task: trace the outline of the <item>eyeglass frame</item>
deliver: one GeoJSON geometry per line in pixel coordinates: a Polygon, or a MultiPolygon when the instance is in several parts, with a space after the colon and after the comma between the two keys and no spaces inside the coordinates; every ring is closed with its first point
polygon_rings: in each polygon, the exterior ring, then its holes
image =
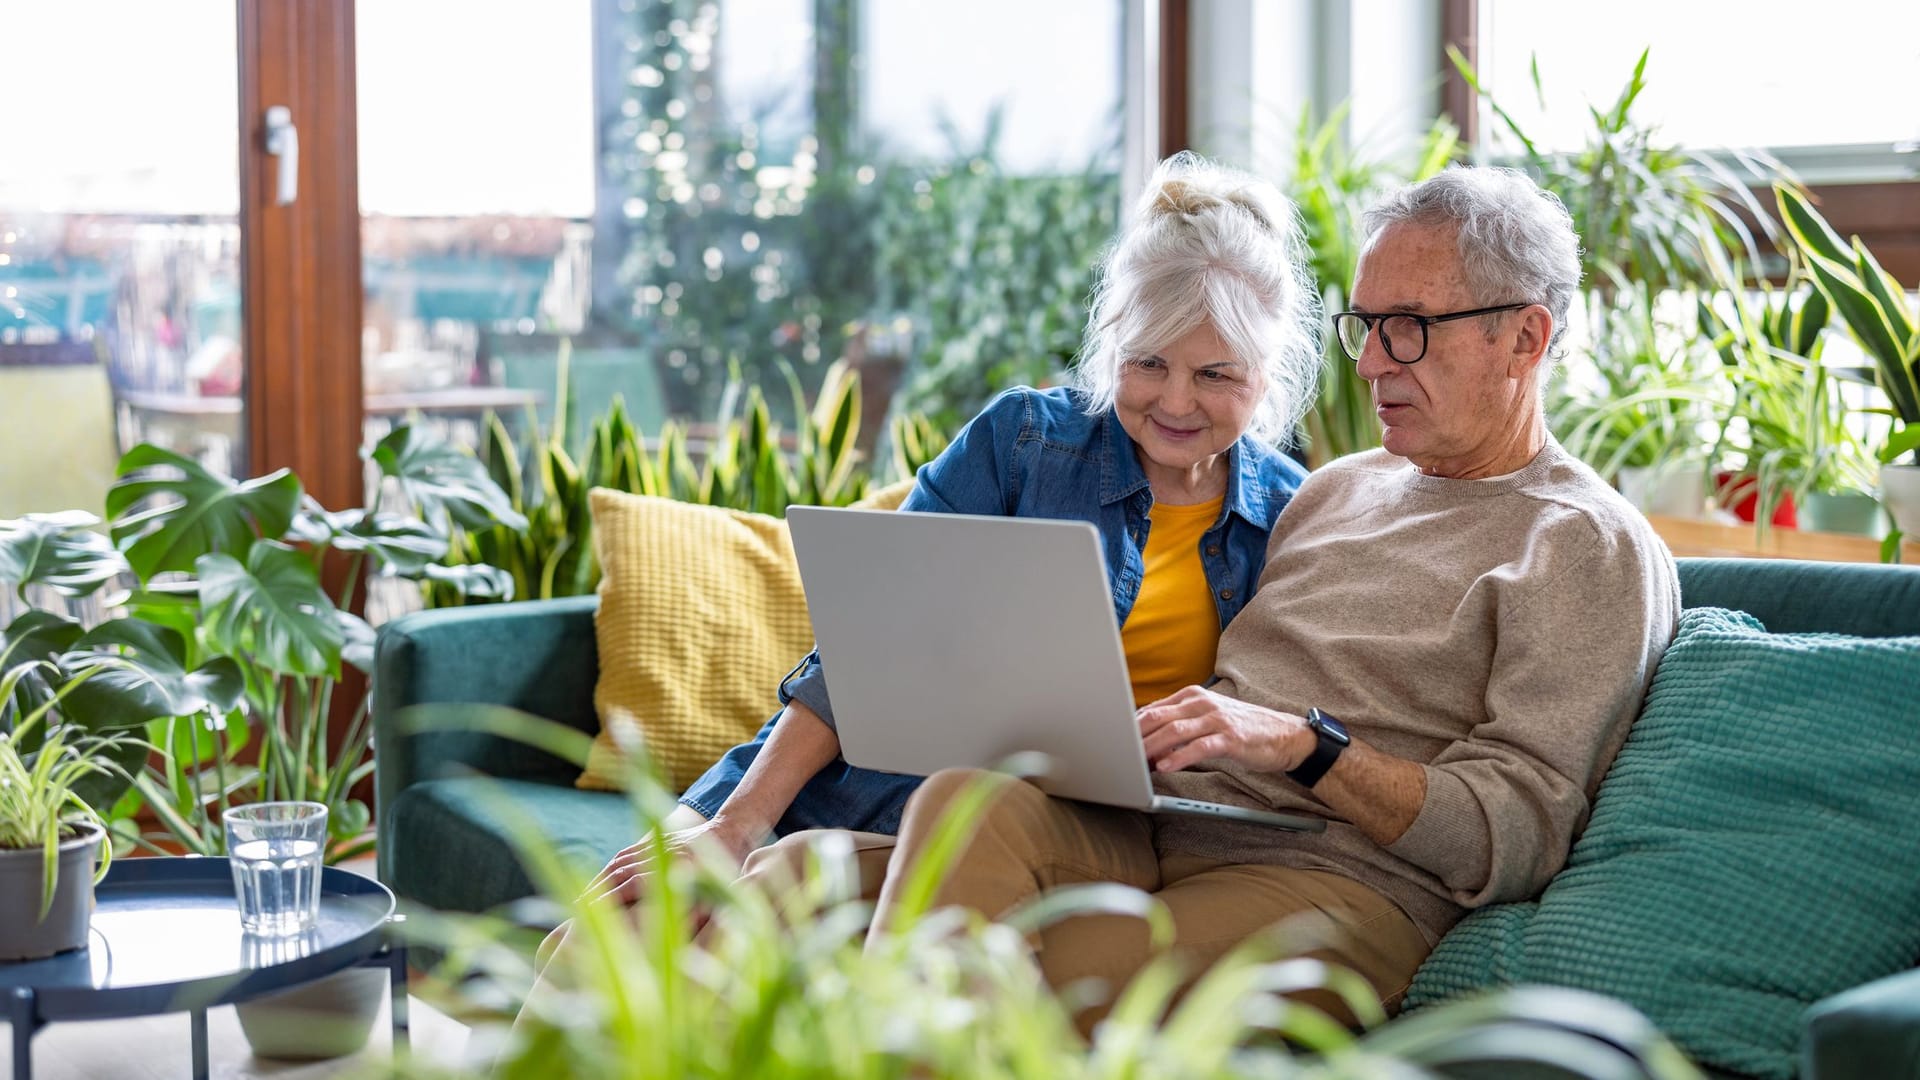
{"type": "Polygon", "coordinates": [[[1418,354],[1411,360],[1401,360],[1393,351],[1390,338],[1383,334],[1383,351],[1389,359],[1403,366],[1409,366],[1423,360],[1429,346],[1429,328],[1432,324],[1522,309],[1536,305],[1532,302],[1520,302],[1434,315],[1424,315],[1407,312],[1371,313],[1351,310],[1335,313],[1331,318],[1335,337],[1344,355],[1357,364],[1361,357],[1350,351],[1340,331],[1341,319],[1350,317],[1361,320],[1370,339],[1375,330],[1375,325],[1391,318],[1411,319],[1419,325],[1422,346],[1418,354]]]}

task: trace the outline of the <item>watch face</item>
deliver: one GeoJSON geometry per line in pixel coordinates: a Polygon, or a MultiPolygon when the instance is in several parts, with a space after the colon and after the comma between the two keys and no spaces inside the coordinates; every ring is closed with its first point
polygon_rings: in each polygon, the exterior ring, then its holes
{"type": "Polygon", "coordinates": [[[1335,741],[1344,744],[1350,744],[1350,737],[1344,725],[1337,719],[1316,708],[1310,710],[1308,718],[1311,727],[1318,732],[1322,732],[1335,741]]]}

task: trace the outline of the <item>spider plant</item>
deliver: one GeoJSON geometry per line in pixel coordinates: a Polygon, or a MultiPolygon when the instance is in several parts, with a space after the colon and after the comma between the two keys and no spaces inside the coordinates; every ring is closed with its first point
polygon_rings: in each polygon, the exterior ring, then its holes
{"type": "Polygon", "coordinates": [[[1709,451],[1729,402],[1728,384],[1709,366],[1713,354],[1656,315],[1656,295],[1647,286],[1637,286],[1616,297],[1614,314],[1604,322],[1605,335],[1594,350],[1607,360],[1583,366],[1551,384],[1550,423],[1565,447],[1606,478],[1617,479],[1628,469],[1653,469],[1662,475],[1696,469],[1705,474],[1709,451]]]}

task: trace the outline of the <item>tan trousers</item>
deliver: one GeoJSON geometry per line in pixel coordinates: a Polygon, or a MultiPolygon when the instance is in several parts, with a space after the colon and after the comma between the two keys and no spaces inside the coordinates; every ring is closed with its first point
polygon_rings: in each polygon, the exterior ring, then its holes
{"type": "MultiPolygon", "coordinates": [[[[935,906],[960,905],[996,918],[1055,885],[1119,881],[1152,894],[1168,908],[1174,927],[1174,951],[1185,960],[1190,982],[1252,934],[1283,923],[1307,945],[1300,954],[1349,968],[1364,976],[1391,1014],[1430,948],[1416,926],[1390,899],[1338,874],[1228,862],[1156,850],[1148,814],[1051,798],[1030,784],[973,770],[948,770],[931,777],[909,801],[897,850],[881,893],[876,925],[886,927],[897,896],[953,796],[976,777],[989,776],[998,789],[935,898],[935,906]]],[[[1126,916],[1085,916],[1058,923],[1038,933],[1037,955],[1048,983],[1058,989],[1083,979],[1101,979],[1111,996],[1153,957],[1147,924],[1126,916]]],[[[1300,997],[1351,1024],[1352,1015],[1328,994],[1305,994],[1300,997]]],[[[1102,1006],[1078,1017],[1085,1032],[1105,1014],[1102,1006]]]]}

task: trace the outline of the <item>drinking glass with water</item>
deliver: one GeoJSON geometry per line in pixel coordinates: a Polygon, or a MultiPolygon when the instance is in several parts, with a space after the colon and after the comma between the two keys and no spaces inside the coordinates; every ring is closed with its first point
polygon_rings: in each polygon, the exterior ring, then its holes
{"type": "Polygon", "coordinates": [[[235,885],[242,928],[246,933],[270,936],[296,935],[316,924],[318,914],[322,860],[327,834],[327,807],[317,802],[261,802],[228,809],[223,816],[227,851],[235,885]]]}

